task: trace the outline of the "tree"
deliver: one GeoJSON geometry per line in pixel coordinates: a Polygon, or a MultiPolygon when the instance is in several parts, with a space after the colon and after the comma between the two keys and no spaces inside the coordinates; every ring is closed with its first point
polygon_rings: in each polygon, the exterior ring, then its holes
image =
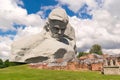
{"type": "Polygon", "coordinates": [[[10,63],[8,59],[3,62],[2,58],[1,60],[0,58],[0,68],[5,68],[10,66],[14,66],[19,65],[22,63],[11,62],[10,63]]]}
{"type": "Polygon", "coordinates": [[[4,61],[3,63],[2,59],[0,59],[0,68],[4,68],[4,61]]]}
{"type": "Polygon", "coordinates": [[[10,62],[8,61],[10,60],[6,60],[4,63],[4,67],[9,67],[10,62]]]}
{"type": "Polygon", "coordinates": [[[88,54],[90,53],[83,52],[79,52],[78,56],[76,57],[80,58],[80,57],[88,54]]]}
{"type": "Polygon", "coordinates": [[[100,55],[104,54],[102,52],[101,46],[98,44],[94,44],[91,48],[89,52],[92,53],[98,54],[100,55]]]}
{"type": "Polygon", "coordinates": [[[0,65],[4,64],[3,63],[2,59],[0,59],[0,65]]]}

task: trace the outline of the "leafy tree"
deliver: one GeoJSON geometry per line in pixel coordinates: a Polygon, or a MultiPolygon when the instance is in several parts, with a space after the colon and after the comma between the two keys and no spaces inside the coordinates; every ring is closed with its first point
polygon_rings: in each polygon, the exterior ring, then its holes
{"type": "Polygon", "coordinates": [[[100,55],[104,54],[102,52],[102,49],[100,45],[96,44],[94,44],[91,48],[89,52],[92,53],[98,54],[100,55]]]}
{"type": "Polygon", "coordinates": [[[4,61],[3,63],[2,59],[0,59],[0,68],[4,68],[4,61]]]}
{"type": "Polygon", "coordinates": [[[4,67],[9,67],[10,63],[9,60],[6,60],[4,63],[4,67]]]}
{"type": "Polygon", "coordinates": [[[0,59],[0,65],[4,64],[3,63],[2,59],[0,59]]]}
{"type": "Polygon", "coordinates": [[[5,60],[4,63],[1,58],[0,61],[0,68],[5,68],[11,66],[13,66],[22,65],[23,63],[9,62],[9,60],[5,60]]]}
{"type": "Polygon", "coordinates": [[[77,55],[78,58],[85,55],[89,54],[90,53],[83,52],[79,52],[78,57],[77,55]]]}

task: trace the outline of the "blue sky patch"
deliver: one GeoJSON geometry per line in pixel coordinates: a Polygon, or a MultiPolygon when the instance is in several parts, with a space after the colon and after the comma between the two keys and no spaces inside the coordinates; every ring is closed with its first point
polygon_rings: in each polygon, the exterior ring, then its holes
{"type": "Polygon", "coordinates": [[[28,13],[29,14],[36,13],[42,8],[40,7],[52,5],[53,6],[57,4],[57,3],[59,3],[54,0],[35,0],[37,1],[33,0],[23,0],[25,10],[26,8],[28,13]]]}
{"type": "Polygon", "coordinates": [[[17,29],[21,27],[23,30],[26,26],[26,25],[14,23],[13,26],[16,30],[17,29]]]}
{"type": "Polygon", "coordinates": [[[80,9],[78,13],[76,14],[77,16],[78,17],[82,19],[92,19],[92,14],[90,14],[88,13],[92,10],[88,10],[88,5],[86,4],[84,4],[80,9]]]}
{"type": "Polygon", "coordinates": [[[13,30],[2,31],[0,28],[0,36],[7,36],[8,34],[11,35],[16,35],[17,31],[13,30]]]}

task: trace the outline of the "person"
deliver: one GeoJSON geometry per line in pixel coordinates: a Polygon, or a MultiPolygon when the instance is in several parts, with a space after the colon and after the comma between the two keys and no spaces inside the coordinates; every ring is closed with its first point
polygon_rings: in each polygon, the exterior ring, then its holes
{"type": "Polygon", "coordinates": [[[11,52],[12,52],[10,61],[19,62],[31,63],[42,62],[46,61],[49,62],[53,62],[59,58],[59,59],[62,58],[67,61],[72,60],[74,58],[76,51],[75,36],[75,32],[71,25],[70,25],[68,17],[66,11],[62,8],[56,8],[52,10],[49,15],[45,25],[43,28],[43,31],[41,33],[28,37],[26,37],[16,41],[12,44],[12,48],[11,52]]]}

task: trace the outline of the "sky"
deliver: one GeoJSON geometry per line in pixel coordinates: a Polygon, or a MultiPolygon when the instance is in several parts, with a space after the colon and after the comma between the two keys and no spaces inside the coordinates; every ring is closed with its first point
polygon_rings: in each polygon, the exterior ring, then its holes
{"type": "Polygon", "coordinates": [[[119,13],[120,15],[120,10],[119,3],[120,5],[120,0],[0,0],[0,58],[5,59],[9,59],[9,56],[11,52],[11,45],[14,41],[23,37],[35,34],[40,33],[51,10],[57,7],[61,7],[65,9],[69,17],[69,21],[72,26],[75,30],[76,38],[76,43],[78,52],[83,52],[81,51],[88,52],[92,45],[97,44],[101,45],[103,53],[108,54],[119,54],[120,52],[120,18],[119,13]]]}

